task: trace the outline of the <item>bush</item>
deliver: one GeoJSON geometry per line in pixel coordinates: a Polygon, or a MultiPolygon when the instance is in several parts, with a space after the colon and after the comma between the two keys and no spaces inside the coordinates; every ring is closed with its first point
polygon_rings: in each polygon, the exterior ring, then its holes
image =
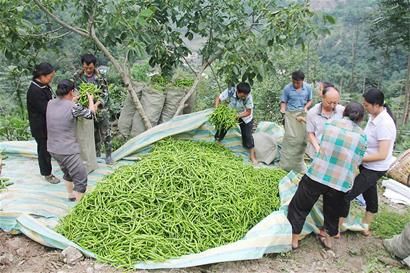
{"type": "Polygon", "coordinates": [[[27,119],[22,119],[18,116],[6,116],[0,120],[0,140],[17,141],[31,140],[31,135],[29,127],[29,123],[27,119]]]}

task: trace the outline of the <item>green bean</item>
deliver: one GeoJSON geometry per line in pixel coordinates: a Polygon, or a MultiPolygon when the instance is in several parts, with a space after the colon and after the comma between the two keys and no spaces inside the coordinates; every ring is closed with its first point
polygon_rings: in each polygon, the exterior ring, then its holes
{"type": "Polygon", "coordinates": [[[231,108],[225,104],[220,104],[213,112],[209,118],[209,122],[213,125],[214,125],[216,130],[227,130],[238,125],[238,116],[236,110],[231,108]]]}
{"type": "Polygon", "coordinates": [[[84,107],[88,107],[88,98],[87,94],[91,95],[94,97],[94,101],[96,101],[99,99],[101,92],[100,88],[96,85],[92,83],[81,83],[79,86],[79,96],[78,103],[84,106],[84,107]]]}
{"type": "Polygon", "coordinates": [[[162,261],[180,256],[199,252],[236,241],[244,237],[247,231],[269,214],[279,208],[280,202],[278,195],[278,182],[286,173],[281,169],[256,169],[249,165],[245,165],[242,159],[220,145],[208,143],[167,139],[157,143],[150,154],[145,155],[142,160],[134,164],[121,167],[101,181],[91,193],[87,194],[57,226],[57,231],[84,248],[96,254],[99,260],[121,267],[132,268],[135,263],[145,261],[162,261]]]}

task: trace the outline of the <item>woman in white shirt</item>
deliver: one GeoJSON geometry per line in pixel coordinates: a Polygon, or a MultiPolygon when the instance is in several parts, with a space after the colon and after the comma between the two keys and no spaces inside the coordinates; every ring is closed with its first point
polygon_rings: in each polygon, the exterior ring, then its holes
{"type": "MultiPolygon", "coordinates": [[[[342,216],[347,218],[350,208],[350,202],[358,196],[362,194],[366,202],[366,212],[362,221],[365,228],[364,235],[370,235],[369,226],[378,210],[377,181],[387,172],[394,160],[392,153],[396,137],[396,127],[394,118],[389,108],[384,102],[384,94],[379,90],[375,88],[370,88],[363,96],[364,100],[363,105],[365,109],[370,115],[365,131],[367,137],[368,145],[362,164],[359,168],[360,172],[355,179],[353,187],[345,196],[346,206],[342,216]]],[[[344,222],[342,217],[341,222],[344,222]]]]}

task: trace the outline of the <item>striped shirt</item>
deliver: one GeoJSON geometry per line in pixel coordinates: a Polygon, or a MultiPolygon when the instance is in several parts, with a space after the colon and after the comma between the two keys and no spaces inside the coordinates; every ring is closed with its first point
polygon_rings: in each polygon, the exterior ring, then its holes
{"type": "Polygon", "coordinates": [[[367,142],[366,136],[362,129],[356,124],[345,117],[344,119],[331,121],[325,124],[320,146],[320,150],[313,160],[312,164],[306,174],[313,180],[330,187],[339,191],[346,192],[352,188],[357,168],[361,163],[366,150],[367,142]]]}

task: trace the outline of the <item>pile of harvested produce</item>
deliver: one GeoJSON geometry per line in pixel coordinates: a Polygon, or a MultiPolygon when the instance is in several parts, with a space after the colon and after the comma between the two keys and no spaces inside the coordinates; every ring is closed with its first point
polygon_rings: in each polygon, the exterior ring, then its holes
{"type": "Polygon", "coordinates": [[[96,101],[99,99],[101,91],[99,87],[96,85],[92,83],[81,83],[79,86],[79,94],[78,103],[85,107],[88,107],[88,99],[87,94],[89,94],[93,96],[94,97],[94,101],[96,101]]]}
{"type": "Polygon", "coordinates": [[[163,261],[170,258],[195,253],[236,241],[242,238],[248,230],[280,206],[278,190],[278,182],[286,173],[281,169],[264,168],[256,169],[249,165],[245,165],[242,159],[218,144],[168,139],[157,143],[150,154],[144,156],[141,161],[131,165],[121,167],[98,184],[94,191],[86,195],[74,209],[58,224],[57,231],[84,248],[96,254],[98,259],[121,267],[132,267],[135,263],[143,261],[163,261]]]}
{"type": "Polygon", "coordinates": [[[238,116],[236,110],[223,103],[222,103],[214,110],[209,119],[209,122],[214,126],[216,130],[227,130],[238,125],[238,116]]]}

